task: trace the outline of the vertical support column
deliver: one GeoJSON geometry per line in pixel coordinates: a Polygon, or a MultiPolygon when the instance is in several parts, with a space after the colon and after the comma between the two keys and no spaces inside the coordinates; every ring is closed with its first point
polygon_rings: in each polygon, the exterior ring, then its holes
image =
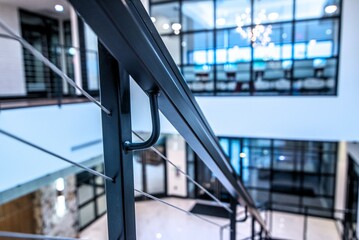
{"type": "MultiPolygon", "coordinates": [[[[343,141],[339,142],[338,147],[336,173],[335,194],[335,200],[334,209],[345,209],[346,207],[346,192],[348,172],[348,154],[347,143],[343,141]]],[[[344,213],[342,212],[334,212],[334,217],[342,219],[344,218],[344,213]]]]}
{"type": "Polygon", "coordinates": [[[303,234],[303,240],[306,240],[307,239],[307,235],[308,221],[308,210],[306,206],[304,208],[304,219],[303,234]]]}
{"type": "MultiPolygon", "coordinates": [[[[74,48],[79,49],[80,47],[79,25],[78,21],[78,17],[76,12],[71,6],[70,11],[71,30],[72,38],[72,44],[74,48]]],[[[82,79],[81,64],[80,51],[76,50],[73,58],[74,66],[74,79],[77,85],[81,87],[82,87],[82,79]]],[[[80,96],[81,93],[77,88],[76,90],[76,94],[80,96]]]]}
{"type": "Polygon", "coordinates": [[[251,239],[254,240],[255,240],[255,219],[252,215],[252,222],[251,227],[252,225],[251,230],[251,239]]]}
{"type": "Polygon", "coordinates": [[[102,113],[103,139],[105,168],[105,174],[115,179],[114,182],[106,182],[107,211],[109,240],[136,240],[135,219],[134,192],[133,163],[132,152],[125,152],[123,143],[126,141],[131,141],[131,119],[130,96],[129,75],[118,63],[101,43],[99,43],[100,79],[100,85],[101,103],[108,108],[111,112],[110,116],[103,112],[102,113]]]}
{"type": "Polygon", "coordinates": [[[234,213],[230,214],[230,240],[236,240],[236,227],[237,205],[237,200],[232,197],[230,197],[230,207],[233,212],[234,213]]]}

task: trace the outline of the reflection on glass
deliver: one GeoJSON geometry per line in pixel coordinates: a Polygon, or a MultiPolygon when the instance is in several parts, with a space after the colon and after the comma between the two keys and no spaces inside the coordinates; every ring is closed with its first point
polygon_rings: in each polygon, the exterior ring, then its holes
{"type": "MultiPolygon", "coordinates": [[[[161,194],[165,193],[165,166],[163,159],[156,153],[150,150],[148,150],[144,152],[143,157],[146,163],[146,191],[151,194],[161,194]]],[[[160,152],[164,153],[164,146],[160,145],[162,146],[156,146],[156,147],[160,152]]]]}
{"type": "Polygon", "coordinates": [[[250,7],[251,5],[250,0],[224,0],[222,1],[217,1],[216,6],[216,26],[217,28],[236,27],[234,26],[240,27],[251,24],[251,12],[250,7]]]}
{"type": "Polygon", "coordinates": [[[333,196],[334,192],[334,178],[332,177],[327,177],[319,175],[313,175],[305,174],[304,177],[303,188],[309,193],[306,195],[313,196],[318,195],[333,196]]]}
{"type": "Polygon", "coordinates": [[[230,156],[231,156],[230,160],[231,164],[232,165],[234,169],[237,174],[240,174],[240,164],[239,160],[240,156],[240,142],[237,140],[232,140],[231,143],[231,152],[230,156]]]}
{"type": "Polygon", "coordinates": [[[233,93],[240,95],[332,95],[336,93],[337,65],[327,69],[326,64],[305,66],[305,70],[293,69],[294,65],[301,65],[293,62],[300,60],[317,60],[337,61],[339,28],[340,0],[327,1],[319,0],[315,2],[308,0],[252,0],[230,0],[212,1],[208,0],[194,1],[189,0],[177,1],[169,1],[159,4],[156,0],[152,7],[152,19],[163,37],[166,44],[177,64],[179,64],[191,90],[197,94],[206,94],[227,95],[233,93]],[[181,34],[183,38],[170,39],[169,35],[181,34]],[[180,24],[178,33],[172,27],[172,23],[180,24]],[[314,71],[314,73],[301,79],[305,71],[314,71]],[[161,22],[161,14],[167,16],[166,25],[161,22]],[[245,65],[238,65],[245,62],[251,63],[249,68],[245,65]],[[325,74],[331,76],[326,79],[321,79],[325,74]],[[258,70],[258,64],[262,64],[264,68],[258,70]],[[307,21],[295,21],[298,19],[310,19],[307,21]],[[182,18],[178,20],[180,9],[182,18]],[[182,49],[180,54],[178,46],[182,49]],[[240,78],[239,71],[243,74],[240,78]],[[212,46],[215,40],[216,46],[212,46]]]}
{"type": "Polygon", "coordinates": [[[82,204],[94,197],[93,187],[90,185],[82,185],[78,188],[77,192],[78,191],[79,204],[82,204]]]}
{"type": "Polygon", "coordinates": [[[290,20],[293,18],[293,1],[291,0],[278,0],[274,1],[268,0],[254,0],[254,23],[257,24],[272,22],[276,22],[290,20]]]}
{"type": "Polygon", "coordinates": [[[243,170],[243,175],[247,177],[243,181],[245,185],[252,188],[262,188],[269,189],[270,187],[270,172],[267,170],[246,169],[243,170]]]}
{"type": "Polygon", "coordinates": [[[251,54],[250,41],[235,30],[225,30],[217,31],[216,42],[217,46],[216,47],[217,50],[216,55],[216,60],[217,64],[226,63],[246,62],[251,60],[251,54]]]}
{"type": "MultiPolygon", "coordinates": [[[[137,152],[133,154],[133,158],[134,184],[135,189],[141,190],[145,190],[143,189],[142,168],[142,161],[141,156],[139,152],[137,152]]],[[[139,193],[135,192],[135,196],[141,196],[139,193]]]]}
{"type": "Polygon", "coordinates": [[[213,1],[192,1],[184,0],[182,6],[182,15],[183,31],[194,30],[205,29],[209,29],[214,28],[214,23],[213,18],[214,14],[213,1]]]}
{"type": "Polygon", "coordinates": [[[98,198],[97,198],[96,202],[97,200],[97,215],[100,215],[106,212],[106,196],[104,195],[102,196],[98,198]]]}
{"type": "Polygon", "coordinates": [[[302,58],[306,58],[329,57],[336,56],[338,51],[338,24],[337,20],[313,20],[315,21],[303,22],[298,22],[295,27],[296,31],[295,46],[295,58],[301,59],[302,58]]]}
{"type": "Polygon", "coordinates": [[[314,5],[312,0],[296,0],[296,13],[295,18],[298,19],[306,19],[317,18],[333,16],[338,15],[340,11],[339,7],[340,5],[340,1],[338,0],[333,0],[329,1],[325,0],[316,0],[314,5]],[[310,5],[310,7],[307,6],[310,5]]]}
{"type": "Polygon", "coordinates": [[[269,202],[269,192],[265,191],[250,189],[248,190],[251,196],[255,202],[256,206],[261,207],[265,204],[269,202]]]}
{"type": "Polygon", "coordinates": [[[180,64],[181,60],[180,49],[180,40],[179,36],[176,36],[173,35],[169,36],[163,36],[162,39],[166,47],[170,53],[176,64],[180,64]]]}
{"type": "Polygon", "coordinates": [[[199,32],[201,33],[187,34],[183,34],[183,42],[181,43],[183,55],[183,64],[195,64],[199,65],[202,64],[214,64],[213,41],[213,33],[207,32],[199,32]]]}
{"type": "Polygon", "coordinates": [[[292,24],[281,24],[279,25],[272,25],[272,32],[270,36],[271,40],[269,44],[265,45],[254,45],[254,60],[274,60],[287,59],[291,59],[292,55],[292,24]]]}
{"type": "Polygon", "coordinates": [[[228,157],[229,155],[229,141],[231,140],[227,139],[223,138],[224,139],[220,139],[219,142],[223,150],[228,157]]]}
{"type": "Polygon", "coordinates": [[[84,226],[86,225],[95,219],[95,213],[94,202],[90,202],[90,203],[83,207],[79,210],[79,216],[80,226],[84,226]]]}
{"type": "MultiPolygon", "coordinates": [[[[169,3],[154,5],[151,9],[151,19],[155,26],[157,30],[160,34],[166,34],[173,33],[176,29],[174,24],[178,24],[180,23],[179,18],[179,3],[175,2],[171,3],[169,3]]],[[[177,32],[174,34],[178,34],[177,32]]]]}

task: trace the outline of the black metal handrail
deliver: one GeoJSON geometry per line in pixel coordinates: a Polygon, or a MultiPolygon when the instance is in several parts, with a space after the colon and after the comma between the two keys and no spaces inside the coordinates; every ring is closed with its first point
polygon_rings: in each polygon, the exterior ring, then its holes
{"type": "Polygon", "coordinates": [[[161,93],[158,98],[159,109],[172,124],[209,168],[233,197],[241,204],[248,207],[248,211],[259,223],[266,233],[268,233],[267,226],[257,210],[251,197],[241,182],[236,179],[223,151],[220,146],[218,140],[209,125],[194,97],[161,39],[150,18],[139,0],[69,0],[85,21],[96,33],[100,41],[121,65],[134,79],[145,92],[157,90],[161,93]]]}

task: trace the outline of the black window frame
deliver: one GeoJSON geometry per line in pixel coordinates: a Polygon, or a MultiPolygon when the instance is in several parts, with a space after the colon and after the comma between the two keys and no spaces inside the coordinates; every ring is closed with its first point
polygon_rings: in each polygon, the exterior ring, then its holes
{"type": "MultiPolygon", "coordinates": [[[[339,0],[338,13],[330,16],[324,16],[316,18],[297,19],[296,5],[298,0],[293,0],[292,7],[292,18],[289,20],[280,21],[272,23],[264,23],[261,25],[271,25],[273,26],[285,24],[291,24],[292,32],[291,40],[292,52],[290,60],[291,64],[290,70],[286,70],[282,67],[281,69],[285,77],[290,83],[290,88],[282,90],[272,86],[266,90],[255,90],[255,79],[258,74],[253,68],[255,62],[264,62],[269,63],[286,61],[285,59],[273,60],[254,60],[254,48],[252,44],[249,44],[251,51],[251,55],[249,75],[249,82],[235,82],[237,85],[234,90],[220,90],[218,83],[222,83],[218,79],[218,66],[223,65],[216,62],[216,51],[214,51],[214,60],[213,64],[204,64],[211,67],[211,72],[203,82],[206,86],[201,90],[192,89],[192,84],[199,81],[190,79],[186,79],[190,88],[195,95],[202,96],[291,96],[338,96],[338,90],[339,60],[341,45],[341,32],[343,0],[339,0]],[[314,58],[296,59],[294,56],[294,47],[296,42],[295,38],[295,34],[297,23],[326,20],[338,21],[338,30],[337,35],[332,38],[337,41],[338,49],[336,54],[328,58],[322,57],[314,58]],[[297,90],[296,83],[303,84],[304,79],[297,79],[294,75],[294,63],[303,60],[313,60],[316,59],[322,59],[335,62],[335,73],[333,78],[321,76],[321,77],[313,76],[317,79],[324,80],[325,86],[319,89],[309,89],[301,87],[297,90]],[[238,85],[242,89],[244,84],[246,89],[238,91],[238,85]],[[328,79],[333,79],[334,83],[328,83],[328,79]],[[212,87],[208,87],[209,84],[213,85],[213,91],[212,87]]],[[[190,30],[184,31],[181,30],[179,34],[169,33],[161,34],[161,36],[171,37],[172,36],[179,36],[180,40],[179,52],[180,56],[180,62],[178,66],[184,76],[184,68],[192,66],[194,64],[184,64],[185,61],[182,46],[183,39],[185,34],[194,34],[204,32],[212,34],[213,42],[213,50],[217,50],[217,31],[236,30],[236,26],[232,27],[218,28],[216,25],[216,12],[217,0],[210,0],[213,4],[213,21],[214,25],[213,28],[207,29],[190,30]]],[[[188,2],[188,0],[159,0],[161,1],[149,0],[149,9],[151,17],[152,8],[161,5],[172,3],[179,3],[179,22],[183,27],[183,20],[182,7],[184,2],[188,2]]],[[[253,28],[255,26],[253,13],[255,0],[250,0],[251,16],[251,23],[247,25],[243,26],[243,28],[249,27],[253,28]]],[[[238,62],[234,64],[240,64],[243,62],[238,62]]],[[[282,80],[279,78],[274,81],[282,80]]],[[[316,71],[313,65],[313,71],[316,71]]]]}

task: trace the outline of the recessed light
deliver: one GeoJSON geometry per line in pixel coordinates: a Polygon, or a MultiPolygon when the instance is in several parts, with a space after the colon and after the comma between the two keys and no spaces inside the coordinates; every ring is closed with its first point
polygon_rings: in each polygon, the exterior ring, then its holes
{"type": "Polygon", "coordinates": [[[62,5],[58,4],[54,6],[55,10],[58,12],[63,12],[64,11],[64,7],[62,5]]]}
{"type": "Polygon", "coordinates": [[[332,33],[332,29],[327,29],[326,32],[327,35],[331,35],[332,33]]]}
{"type": "Polygon", "coordinates": [[[338,8],[336,5],[329,5],[325,7],[325,12],[329,14],[332,14],[336,12],[338,8]]]}
{"type": "Polygon", "coordinates": [[[68,53],[71,55],[75,55],[76,53],[76,49],[72,47],[71,47],[68,49],[68,53]]]}
{"type": "Polygon", "coordinates": [[[239,154],[240,158],[245,158],[246,157],[246,153],[242,152],[239,154]]]}
{"type": "Polygon", "coordinates": [[[166,23],[162,25],[162,27],[164,30],[168,30],[170,28],[169,24],[166,23]]]}
{"type": "Polygon", "coordinates": [[[287,158],[285,156],[281,155],[281,157],[280,155],[278,159],[281,161],[283,161],[287,158]]]}
{"type": "Polygon", "coordinates": [[[62,192],[60,191],[64,191],[65,187],[65,183],[63,178],[58,178],[55,182],[56,190],[62,192]]]}
{"type": "Polygon", "coordinates": [[[155,23],[156,22],[156,18],[155,17],[151,17],[152,22],[155,23]]]}
{"type": "Polygon", "coordinates": [[[181,28],[182,27],[180,23],[173,23],[171,26],[171,28],[175,31],[179,31],[181,28]]]}

